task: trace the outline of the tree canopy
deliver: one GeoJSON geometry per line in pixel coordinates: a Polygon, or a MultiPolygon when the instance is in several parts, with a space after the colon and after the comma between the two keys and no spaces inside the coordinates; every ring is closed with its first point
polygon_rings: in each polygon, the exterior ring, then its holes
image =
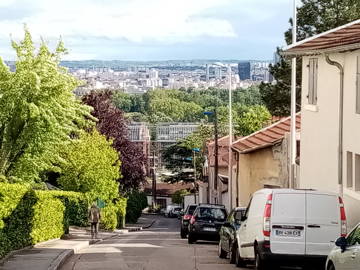
{"type": "Polygon", "coordinates": [[[83,131],[78,139],[74,139],[63,149],[60,152],[63,159],[59,166],[60,176],[57,181],[64,190],[81,192],[89,194],[91,199],[101,198],[106,201],[111,201],[118,196],[119,184],[117,181],[121,177],[120,172],[120,163],[119,155],[112,147],[112,141],[107,141],[106,137],[94,130],[89,133],[83,131]]]}
{"type": "Polygon", "coordinates": [[[0,58],[0,175],[4,175],[9,179],[22,179],[26,181],[33,181],[39,178],[39,172],[48,168],[60,158],[57,150],[70,141],[70,135],[78,133],[81,128],[87,125],[92,118],[90,114],[90,108],[76,100],[72,92],[81,83],[70,75],[65,68],[59,66],[61,56],[67,52],[61,41],[52,53],[43,41],[37,50],[29,32],[26,28],[24,40],[18,42],[12,41],[12,46],[16,52],[16,70],[12,73],[0,58]]]}
{"type": "MultiPolygon", "coordinates": [[[[297,42],[307,38],[345,24],[360,18],[360,1],[356,0],[302,0],[301,4],[297,9],[298,13],[297,20],[297,42]]],[[[290,60],[281,57],[279,62],[270,67],[270,72],[276,80],[276,84],[262,83],[260,89],[262,99],[272,115],[285,116],[290,114],[291,71],[290,60]]],[[[300,109],[301,70],[302,64],[298,59],[297,70],[297,109],[300,109]]],[[[292,28],[285,32],[285,40],[289,45],[292,41],[292,28]]],[[[292,19],[289,19],[290,25],[292,26],[292,19]]]]}
{"type": "Polygon", "coordinates": [[[146,158],[142,150],[141,146],[133,142],[128,139],[128,121],[126,120],[123,112],[113,105],[112,100],[112,92],[108,91],[102,91],[98,92],[92,92],[86,96],[83,97],[83,102],[93,107],[92,115],[98,119],[96,126],[97,130],[107,138],[113,141],[112,145],[121,156],[121,173],[123,176],[120,187],[122,192],[127,192],[138,188],[141,184],[145,182],[146,170],[145,172],[146,158]]]}

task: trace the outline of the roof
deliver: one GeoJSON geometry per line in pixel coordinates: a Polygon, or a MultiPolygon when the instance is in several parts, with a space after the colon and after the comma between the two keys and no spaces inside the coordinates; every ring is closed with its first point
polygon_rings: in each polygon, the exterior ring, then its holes
{"type": "Polygon", "coordinates": [[[339,27],[309,38],[296,43],[287,47],[282,53],[283,55],[294,56],[312,55],[324,53],[337,52],[352,50],[360,48],[360,19],[339,27]]]}
{"type": "MultiPolygon", "coordinates": [[[[191,183],[186,184],[184,183],[178,183],[174,184],[166,183],[157,183],[156,186],[156,194],[160,196],[170,196],[176,192],[176,191],[185,189],[188,190],[192,190],[193,188],[193,184],[191,183]]],[[[152,184],[151,182],[147,184],[146,184],[144,188],[144,192],[147,194],[152,194],[152,184]]]]}
{"type": "MultiPolygon", "coordinates": [[[[269,126],[246,137],[240,139],[234,142],[232,147],[236,150],[241,153],[248,153],[260,149],[271,146],[282,140],[285,136],[285,134],[290,132],[290,127],[291,117],[288,117],[275,123],[269,126]]],[[[296,130],[300,130],[301,122],[301,117],[300,113],[297,113],[296,118],[296,130]]]]}

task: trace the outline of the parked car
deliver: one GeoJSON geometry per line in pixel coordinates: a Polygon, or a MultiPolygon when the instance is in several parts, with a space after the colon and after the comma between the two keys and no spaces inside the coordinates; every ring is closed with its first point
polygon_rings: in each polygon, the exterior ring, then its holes
{"type": "Polygon", "coordinates": [[[181,238],[186,238],[188,233],[188,229],[189,223],[195,210],[197,206],[196,204],[189,204],[183,213],[181,219],[181,223],[180,234],[181,238]]]}
{"type": "Polygon", "coordinates": [[[170,217],[179,217],[182,211],[182,208],[180,207],[175,207],[170,211],[169,216],[170,217]]]}
{"type": "Polygon", "coordinates": [[[325,265],[326,258],[330,251],[334,245],[334,239],[346,235],[346,217],[343,203],[341,198],[336,194],[311,190],[277,189],[263,189],[254,193],[242,221],[243,221],[237,234],[237,238],[238,248],[236,254],[236,262],[237,266],[241,266],[245,264],[247,260],[255,261],[256,269],[265,269],[270,265],[276,264],[280,261],[283,263],[303,263],[309,261],[312,263],[323,264],[322,270],[325,265]]]}
{"type": "Polygon", "coordinates": [[[232,210],[229,215],[226,221],[223,225],[220,230],[220,239],[218,249],[218,254],[220,258],[226,258],[229,253],[230,255],[230,263],[235,263],[236,253],[235,254],[237,244],[236,237],[236,233],[239,228],[241,224],[241,220],[245,213],[247,207],[237,207],[232,210]]]}
{"type": "Polygon", "coordinates": [[[224,223],[226,221],[227,215],[225,207],[223,205],[207,204],[199,204],[195,210],[189,224],[188,243],[191,244],[199,240],[212,240],[219,241],[219,232],[221,227],[224,223]]]}
{"type": "Polygon", "coordinates": [[[176,207],[180,207],[179,205],[175,205],[171,204],[173,205],[169,205],[166,207],[165,214],[164,212],[165,217],[170,217],[171,215],[171,211],[176,207]]]}
{"type": "Polygon", "coordinates": [[[341,270],[360,269],[360,224],[358,224],[348,235],[347,237],[341,237],[335,242],[336,247],[331,251],[327,259],[326,266],[326,270],[341,270]]]}

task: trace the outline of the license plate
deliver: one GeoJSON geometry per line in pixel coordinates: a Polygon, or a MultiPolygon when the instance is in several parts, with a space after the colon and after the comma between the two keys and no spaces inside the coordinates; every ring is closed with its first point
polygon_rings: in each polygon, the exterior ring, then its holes
{"type": "Polygon", "coordinates": [[[214,232],[216,231],[216,228],[209,227],[205,227],[204,226],[203,231],[207,231],[214,232]]]}
{"type": "Polygon", "coordinates": [[[299,230],[294,230],[284,229],[280,230],[279,229],[275,230],[275,232],[276,237],[277,236],[284,237],[301,237],[301,231],[299,230]]]}

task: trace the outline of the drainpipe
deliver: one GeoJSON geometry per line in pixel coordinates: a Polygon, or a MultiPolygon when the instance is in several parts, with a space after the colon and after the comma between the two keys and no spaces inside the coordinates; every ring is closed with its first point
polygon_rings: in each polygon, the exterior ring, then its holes
{"type": "Polygon", "coordinates": [[[328,64],[335,66],[339,69],[340,73],[340,88],[339,109],[339,132],[338,153],[338,175],[339,193],[342,198],[343,196],[343,119],[343,113],[344,101],[343,103],[344,95],[344,69],[342,65],[338,62],[334,61],[329,58],[329,55],[326,55],[326,60],[328,64]]]}

